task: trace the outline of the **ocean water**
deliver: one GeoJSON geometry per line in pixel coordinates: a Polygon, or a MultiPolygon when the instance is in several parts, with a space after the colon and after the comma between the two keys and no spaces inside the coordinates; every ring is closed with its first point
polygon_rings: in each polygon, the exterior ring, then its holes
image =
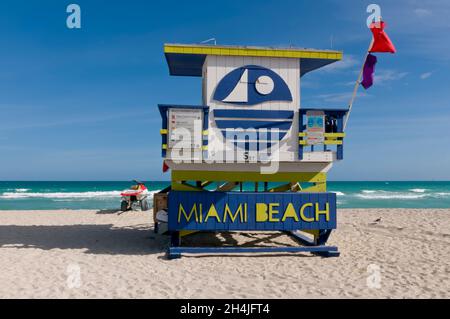
{"type": "MultiPolygon", "coordinates": [[[[0,210],[28,210],[65,209],[118,209],[120,205],[120,195],[121,191],[130,187],[133,183],[127,182],[5,182],[0,182],[0,210]]],[[[329,191],[337,193],[338,208],[450,208],[450,182],[328,182],[329,191]]],[[[151,193],[149,197],[150,207],[152,203],[152,194],[168,186],[169,182],[147,182],[146,184],[151,193]]],[[[244,189],[253,190],[254,185],[246,185],[244,189]]]]}

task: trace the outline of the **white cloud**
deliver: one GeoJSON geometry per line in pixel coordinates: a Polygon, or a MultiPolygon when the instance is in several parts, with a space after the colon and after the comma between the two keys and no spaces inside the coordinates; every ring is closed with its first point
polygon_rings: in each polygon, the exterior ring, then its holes
{"type": "Polygon", "coordinates": [[[376,75],[374,77],[374,82],[381,85],[385,84],[388,82],[400,80],[404,78],[408,75],[408,72],[399,72],[395,70],[379,70],[381,71],[376,71],[376,75]]]}
{"type": "MultiPolygon", "coordinates": [[[[350,102],[351,99],[353,94],[352,92],[346,92],[344,93],[324,94],[318,96],[318,98],[326,102],[335,103],[346,103],[350,102]]],[[[367,97],[371,96],[366,93],[362,92],[357,93],[357,98],[367,97]]]]}
{"type": "Polygon", "coordinates": [[[422,74],[421,73],[420,78],[423,80],[430,78],[433,73],[431,72],[427,72],[422,74]]]}
{"type": "Polygon", "coordinates": [[[330,64],[322,68],[321,70],[325,72],[338,72],[343,71],[354,68],[355,70],[360,65],[362,65],[362,61],[359,61],[355,56],[351,55],[344,55],[344,58],[340,61],[330,64]]]}
{"type": "Polygon", "coordinates": [[[432,11],[428,9],[422,8],[418,8],[414,10],[415,15],[420,18],[428,17],[432,15],[432,11]]]}

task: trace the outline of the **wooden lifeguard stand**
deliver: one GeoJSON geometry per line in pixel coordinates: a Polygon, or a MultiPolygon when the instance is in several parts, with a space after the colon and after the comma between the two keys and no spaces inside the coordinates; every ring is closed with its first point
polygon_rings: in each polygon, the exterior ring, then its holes
{"type": "MultiPolygon", "coordinates": [[[[336,160],[342,160],[344,143],[343,120],[349,109],[318,109],[302,108],[300,101],[301,78],[307,73],[342,59],[342,52],[306,49],[202,45],[165,44],[164,51],[171,75],[202,77],[202,104],[197,106],[162,104],[159,108],[162,118],[162,157],[171,171],[171,187],[163,191],[167,196],[168,226],[172,241],[168,252],[170,259],[179,257],[185,253],[310,252],[325,256],[339,256],[337,247],[325,245],[336,224],[336,194],[327,192],[327,174],[336,160]],[[198,231],[218,232],[237,231],[283,231],[294,237],[301,245],[294,247],[183,247],[182,237],[198,231]]],[[[175,86],[172,94],[178,94],[175,86]]]]}

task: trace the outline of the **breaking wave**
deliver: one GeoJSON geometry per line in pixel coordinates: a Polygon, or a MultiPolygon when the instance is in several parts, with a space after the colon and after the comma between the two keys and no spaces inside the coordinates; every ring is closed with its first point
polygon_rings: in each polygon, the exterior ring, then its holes
{"type": "MultiPolygon", "coordinates": [[[[51,192],[47,193],[37,192],[32,193],[22,192],[18,192],[16,189],[16,192],[6,192],[1,195],[0,196],[1,199],[25,199],[40,198],[61,200],[62,199],[97,199],[118,198],[123,191],[101,191],[79,192],[51,192]]],[[[148,195],[150,197],[158,191],[150,191],[148,195]]]]}
{"type": "Polygon", "coordinates": [[[422,189],[419,188],[415,189],[410,189],[409,191],[416,193],[424,193],[428,190],[426,189],[422,189]]]}
{"type": "Polygon", "coordinates": [[[374,200],[378,200],[387,199],[385,200],[394,199],[401,199],[412,200],[428,198],[437,198],[450,197],[450,192],[440,192],[432,193],[434,192],[429,192],[425,189],[410,189],[409,191],[401,192],[388,191],[378,190],[364,190],[360,193],[354,195],[357,197],[363,199],[374,200]]]}

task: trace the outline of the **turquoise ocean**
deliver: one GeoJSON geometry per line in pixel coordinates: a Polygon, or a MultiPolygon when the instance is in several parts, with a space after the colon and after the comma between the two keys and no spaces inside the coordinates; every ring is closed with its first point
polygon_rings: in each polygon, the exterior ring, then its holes
{"type": "MultiPolygon", "coordinates": [[[[37,210],[60,209],[93,209],[97,210],[110,209],[116,209],[120,207],[120,195],[121,191],[130,187],[133,183],[124,181],[114,182],[43,182],[15,182],[11,181],[5,182],[0,181],[0,210],[37,210]]],[[[338,207],[343,208],[450,208],[450,182],[328,182],[329,191],[337,193],[338,207]]],[[[147,186],[151,192],[156,192],[168,186],[169,182],[146,182],[147,186]]],[[[249,185],[244,188],[252,189],[253,186],[249,185]]],[[[149,201],[152,205],[152,196],[149,196],[149,201]]]]}

